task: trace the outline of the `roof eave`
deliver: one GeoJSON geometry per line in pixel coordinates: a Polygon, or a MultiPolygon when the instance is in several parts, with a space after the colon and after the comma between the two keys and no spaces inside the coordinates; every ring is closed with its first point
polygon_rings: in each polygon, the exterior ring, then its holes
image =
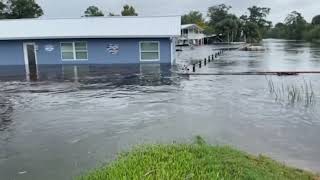
{"type": "Polygon", "coordinates": [[[12,37],[4,38],[0,37],[0,39],[1,41],[6,40],[36,40],[55,39],[115,39],[134,38],[168,38],[179,37],[180,35],[181,34],[177,34],[175,35],[141,35],[129,36],[131,35],[125,36],[45,36],[41,37],[37,36],[33,37],[12,37]]]}

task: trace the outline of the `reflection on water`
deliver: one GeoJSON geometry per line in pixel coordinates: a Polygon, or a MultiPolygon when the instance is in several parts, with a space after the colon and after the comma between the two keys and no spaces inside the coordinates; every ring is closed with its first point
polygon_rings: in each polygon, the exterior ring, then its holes
{"type": "MultiPolygon", "coordinates": [[[[24,67],[0,67],[0,179],[34,180],[53,179],[66,180],[112,160],[119,151],[126,150],[136,144],[162,142],[169,143],[174,140],[186,142],[196,135],[204,136],[211,144],[229,144],[252,153],[262,153],[295,166],[320,171],[319,141],[320,119],[319,104],[320,92],[320,78],[316,75],[308,75],[272,77],[275,85],[300,83],[312,81],[316,102],[314,106],[291,106],[275,101],[274,95],[269,92],[268,82],[264,76],[202,76],[180,77],[175,74],[175,68],[168,65],[145,64],[135,65],[90,66],[86,65],[72,66],[39,66],[36,81],[26,78],[24,67]]],[[[204,72],[211,72],[308,69],[320,71],[319,48],[310,44],[293,42],[268,40],[263,43],[269,49],[265,52],[253,52],[237,51],[227,52],[216,61],[201,69],[204,72]]],[[[179,64],[184,64],[193,59],[206,56],[218,47],[205,46],[183,51],[180,55],[179,64]]]]}
{"type": "Polygon", "coordinates": [[[0,131],[4,131],[5,129],[9,127],[12,122],[12,117],[11,117],[13,113],[13,106],[11,102],[4,96],[0,96],[0,131]]]}

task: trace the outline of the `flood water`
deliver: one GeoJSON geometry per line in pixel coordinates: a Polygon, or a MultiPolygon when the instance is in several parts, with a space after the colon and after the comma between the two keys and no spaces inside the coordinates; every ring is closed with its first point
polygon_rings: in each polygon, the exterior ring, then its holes
{"type": "MultiPolygon", "coordinates": [[[[193,59],[203,58],[213,53],[219,46],[204,46],[192,50],[188,48],[178,54],[178,68],[164,65],[98,66],[40,66],[36,77],[26,78],[23,67],[1,67],[0,72],[0,180],[67,180],[107,163],[116,157],[117,153],[142,143],[190,142],[195,135],[202,135],[210,144],[227,144],[255,154],[261,153],[293,166],[320,172],[320,110],[320,75],[279,76],[178,76],[175,72],[193,59]],[[286,96],[291,87],[303,88],[307,84],[309,88],[306,92],[313,92],[312,103],[306,103],[305,94],[302,89],[300,101],[292,103],[286,96]],[[271,81],[275,91],[269,90],[271,81]]],[[[231,51],[224,54],[217,60],[198,70],[198,72],[229,72],[283,70],[320,70],[320,46],[302,42],[293,42],[277,40],[264,40],[263,45],[267,50],[263,52],[231,51]]]]}

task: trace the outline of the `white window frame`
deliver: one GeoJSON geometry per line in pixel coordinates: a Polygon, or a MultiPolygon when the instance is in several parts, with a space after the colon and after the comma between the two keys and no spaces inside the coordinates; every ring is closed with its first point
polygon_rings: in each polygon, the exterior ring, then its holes
{"type": "Polygon", "coordinates": [[[139,44],[139,51],[140,61],[145,62],[160,61],[161,57],[160,59],[161,52],[160,54],[160,41],[140,41],[139,44]],[[156,51],[142,51],[142,49],[141,48],[143,43],[157,43],[158,45],[158,50],[156,51]],[[142,59],[142,53],[147,53],[145,52],[149,52],[153,53],[157,52],[158,54],[158,59],[142,59]]]}
{"type": "Polygon", "coordinates": [[[67,42],[60,42],[60,46],[61,58],[62,61],[87,61],[89,56],[88,49],[88,45],[87,41],[71,41],[67,42]],[[64,59],[63,57],[62,44],[64,44],[65,43],[71,43],[73,48],[73,59],[64,59]],[[76,51],[75,44],[77,43],[86,43],[86,50],[84,50],[76,51]],[[87,54],[87,59],[77,59],[76,56],[76,52],[86,52],[87,54]]]}

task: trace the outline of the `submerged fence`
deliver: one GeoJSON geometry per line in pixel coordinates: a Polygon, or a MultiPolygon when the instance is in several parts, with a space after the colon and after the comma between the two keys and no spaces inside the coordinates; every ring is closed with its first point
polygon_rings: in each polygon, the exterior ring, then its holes
{"type": "Polygon", "coordinates": [[[192,68],[186,66],[183,70],[186,72],[178,73],[180,75],[216,75],[214,76],[223,75],[268,75],[287,76],[292,76],[302,74],[320,74],[320,71],[263,71],[243,72],[233,72],[213,73],[196,73],[197,69],[200,69],[208,64],[217,60],[218,60],[219,55],[220,56],[226,51],[234,50],[238,50],[239,49],[231,48],[224,48],[213,54],[208,56],[208,57],[193,63],[191,65],[192,68]]]}
{"type": "Polygon", "coordinates": [[[218,56],[222,55],[226,50],[230,50],[228,49],[222,49],[217,52],[213,54],[208,56],[209,57],[202,59],[204,60],[200,60],[197,62],[192,63],[191,66],[193,68],[188,67],[184,67],[183,71],[188,71],[183,73],[177,73],[182,75],[186,75],[190,74],[191,76],[190,69],[192,69],[192,74],[195,74],[198,67],[199,69],[203,67],[203,66],[207,66],[207,64],[215,61],[216,59],[217,61],[218,56]]]}

